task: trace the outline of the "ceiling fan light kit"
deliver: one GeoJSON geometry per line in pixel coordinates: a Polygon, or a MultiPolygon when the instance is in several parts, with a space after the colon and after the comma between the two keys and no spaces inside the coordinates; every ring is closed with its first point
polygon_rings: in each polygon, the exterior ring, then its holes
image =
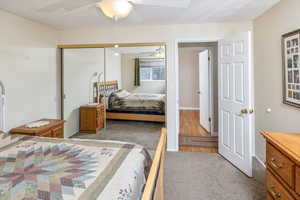
{"type": "Polygon", "coordinates": [[[117,21],[118,19],[125,18],[127,17],[133,8],[133,5],[126,0],[102,0],[101,2],[97,3],[97,7],[98,7],[101,9],[105,16],[112,18],[117,21]]]}

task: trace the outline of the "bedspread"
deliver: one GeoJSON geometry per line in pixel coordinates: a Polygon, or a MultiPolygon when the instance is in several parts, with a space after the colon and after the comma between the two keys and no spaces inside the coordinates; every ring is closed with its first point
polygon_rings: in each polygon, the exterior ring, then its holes
{"type": "Polygon", "coordinates": [[[110,141],[71,139],[59,139],[35,137],[0,133],[0,199],[17,199],[68,200],[91,200],[95,199],[104,200],[130,200],[140,199],[151,164],[151,159],[147,151],[141,146],[129,143],[110,141]]]}

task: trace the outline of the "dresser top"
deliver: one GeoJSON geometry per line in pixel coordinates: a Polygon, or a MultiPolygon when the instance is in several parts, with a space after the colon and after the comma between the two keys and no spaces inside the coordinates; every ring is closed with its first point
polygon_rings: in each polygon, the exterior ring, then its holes
{"type": "Polygon", "coordinates": [[[300,134],[285,133],[271,132],[263,132],[261,133],[267,140],[267,141],[271,143],[277,147],[291,159],[299,165],[300,165],[300,134]]]}
{"type": "Polygon", "coordinates": [[[10,132],[10,133],[19,134],[27,134],[31,133],[38,134],[38,133],[46,131],[56,126],[62,125],[66,122],[64,120],[52,119],[41,119],[36,121],[47,121],[51,122],[47,125],[39,127],[31,128],[26,127],[26,125],[23,125],[16,128],[11,129],[10,132]]]}

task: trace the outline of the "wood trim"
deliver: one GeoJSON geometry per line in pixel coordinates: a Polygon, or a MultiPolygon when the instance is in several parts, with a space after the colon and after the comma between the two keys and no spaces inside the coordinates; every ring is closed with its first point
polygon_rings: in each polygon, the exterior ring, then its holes
{"type": "Polygon", "coordinates": [[[297,30],[287,33],[283,34],[282,37],[289,37],[300,32],[300,29],[297,29],[297,30]]]}
{"type": "Polygon", "coordinates": [[[285,39],[288,37],[290,37],[297,34],[300,34],[300,29],[293,31],[282,35],[281,40],[281,45],[282,63],[282,82],[283,80],[282,87],[283,97],[282,102],[287,105],[293,106],[297,108],[300,108],[300,104],[288,101],[287,99],[286,90],[286,75],[287,77],[286,71],[286,67],[285,63],[286,59],[285,39]]]}
{"type": "MultiPolygon", "coordinates": [[[[296,189],[298,185],[296,173],[296,169],[300,164],[300,148],[299,150],[300,142],[300,136],[297,134],[286,133],[270,132],[262,132],[261,135],[264,136],[267,141],[267,159],[266,166],[267,164],[267,169],[279,182],[293,197],[287,199],[299,200],[300,200],[300,195],[296,193],[297,191],[296,189]],[[288,172],[284,171],[288,169],[288,172]]],[[[282,199],[286,199],[288,198],[284,198],[282,199]]]]}
{"type": "Polygon", "coordinates": [[[119,43],[95,44],[71,44],[67,45],[61,44],[63,45],[57,45],[57,48],[64,49],[85,48],[110,48],[116,46],[114,45],[118,45],[120,47],[128,47],[145,46],[166,46],[166,43],[164,42],[154,42],[152,43],[119,43]]]}
{"type": "Polygon", "coordinates": [[[296,188],[295,189],[297,194],[300,196],[300,167],[299,165],[296,169],[296,174],[295,172],[296,176],[296,183],[295,181],[296,184],[296,188]]]}
{"type": "Polygon", "coordinates": [[[161,132],[161,136],[157,147],[155,155],[146,184],[142,198],[142,200],[153,200],[151,199],[158,200],[164,200],[164,171],[165,157],[166,149],[167,129],[163,128],[161,132]]]}
{"type": "MultiPolygon", "coordinates": [[[[296,192],[290,188],[288,184],[284,181],[281,181],[282,184],[284,188],[290,192],[293,196],[297,196],[296,192]]],[[[267,171],[271,172],[271,174],[279,180],[283,180],[282,179],[271,167],[267,166],[267,171]]],[[[300,198],[298,199],[296,200],[300,200],[300,198]]]]}
{"type": "Polygon", "coordinates": [[[102,82],[95,82],[96,85],[118,85],[118,81],[116,80],[112,81],[108,81],[102,82]]]}
{"type": "Polygon", "coordinates": [[[142,121],[159,122],[165,122],[165,115],[159,115],[143,114],[125,113],[120,113],[106,112],[106,118],[109,119],[114,119],[127,120],[142,121]]]}
{"type": "Polygon", "coordinates": [[[265,136],[266,140],[279,150],[282,153],[298,165],[300,165],[300,152],[299,147],[300,141],[299,143],[300,136],[297,134],[289,133],[269,132],[262,132],[260,133],[264,138],[265,136]]]}

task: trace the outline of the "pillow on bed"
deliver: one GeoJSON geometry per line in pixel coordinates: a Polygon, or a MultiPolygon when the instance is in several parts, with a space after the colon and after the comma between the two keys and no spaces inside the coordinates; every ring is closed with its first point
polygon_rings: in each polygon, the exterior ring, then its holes
{"type": "Polygon", "coordinates": [[[113,93],[116,97],[120,98],[124,98],[130,95],[131,94],[127,91],[122,89],[120,90],[119,90],[113,93]]]}

